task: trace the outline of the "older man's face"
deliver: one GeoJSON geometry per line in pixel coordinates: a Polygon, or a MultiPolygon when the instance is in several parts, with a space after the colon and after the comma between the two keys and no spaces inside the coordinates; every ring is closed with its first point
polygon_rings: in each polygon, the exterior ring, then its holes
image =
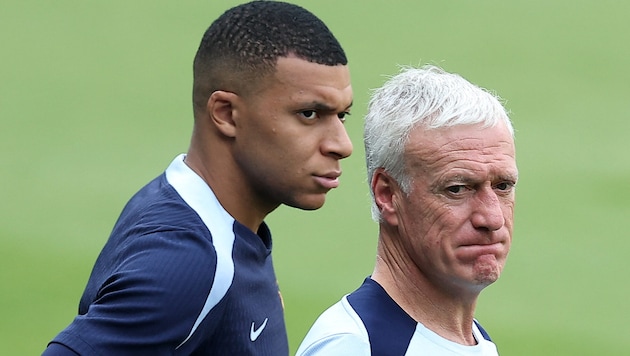
{"type": "Polygon", "coordinates": [[[432,284],[460,292],[464,291],[477,292],[498,279],[503,268],[510,248],[513,229],[513,214],[515,199],[515,186],[518,175],[513,138],[505,126],[503,124],[490,128],[483,128],[478,125],[471,125],[432,130],[416,129],[411,133],[405,156],[407,172],[412,179],[411,192],[403,197],[397,207],[397,223],[403,242],[411,260],[432,284]]]}

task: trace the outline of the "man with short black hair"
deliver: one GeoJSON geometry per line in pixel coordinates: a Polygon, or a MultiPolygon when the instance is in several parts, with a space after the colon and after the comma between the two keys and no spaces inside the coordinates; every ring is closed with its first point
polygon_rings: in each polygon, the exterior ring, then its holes
{"type": "Polygon", "coordinates": [[[302,7],[281,2],[255,1],[229,9],[211,25],[204,35],[195,58],[193,92],[194,126],[189,152],[176,157],[164,173],[140,190],[125,207],[95,265],[79,305],[79,316],[50,343],[44,355],[106,354],[111,355],[184,355],[197,354],[220,355],[288,355],[288,345],[282,304],[271,258],[271,234],[263,219],[281,204],[307,210],[318,209],[323,205],[328,191],[338,186],[341,173],[339,161],[352,153],[352,146],[343,123],[352,103],[352,91],[346,57],[341,46],[323,22],[302,7]]]}

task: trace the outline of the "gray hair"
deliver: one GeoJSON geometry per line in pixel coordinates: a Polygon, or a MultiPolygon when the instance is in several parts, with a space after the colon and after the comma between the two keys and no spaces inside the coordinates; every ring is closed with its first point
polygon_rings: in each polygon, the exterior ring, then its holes
{"type": "MultiPolygon", "coordinates": [[[[379,168],[383,168],[397,181],[404,193],[410,193],[412,181],[405,169],[404,154],[410,132],[416,127],[420,125],[428,130],[459,125],[481,124],[485,127],[492,127],[503,121],[513,137],[514,130],[507,113],[497,96],[467,81],[459,75],[446,72],[440,68],[432,65],[427,65],[420,68],[403,67],[399,74],[392,77],[381,87],[373,91],[364,125],[364,137],[368,182],[370,188],[374,172],[379,168]]],[[[372,199],[372,218],[376,221],[380,221],[380,212],[374,200],[373,189],[369,188],[372,199]]]]}

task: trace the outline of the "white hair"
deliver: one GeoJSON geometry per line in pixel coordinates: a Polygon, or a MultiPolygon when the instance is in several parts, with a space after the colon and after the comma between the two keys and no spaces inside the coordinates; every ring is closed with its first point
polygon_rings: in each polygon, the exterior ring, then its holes
{"type": "MultiPolygon", "coordinates": [[[[364,136],[368,181],[370,188],[375,170],[381,168],[388,172],[398,183],[403,191],[408,194],[411,188],[411,179],[405,170],[404,153],[409,134],[415,127],[422,126],[428,130],[459,125],[481,124],[485,127],[492,127],[501,122],[505,123],[510,133],[514,136],[514,130],[507,113],[497,96],[467,81],[459,75],[446,72],[440,68],[432,65],[427,65],[420,68],[403,67],[399,74],[392,77],[381,87],[373,91],[364,125],[364,136]]],[[[380,212],[374,200],[373,189],[369,189],[372,199],[372,216],[375,221],[380,221],[380,212]]]]}

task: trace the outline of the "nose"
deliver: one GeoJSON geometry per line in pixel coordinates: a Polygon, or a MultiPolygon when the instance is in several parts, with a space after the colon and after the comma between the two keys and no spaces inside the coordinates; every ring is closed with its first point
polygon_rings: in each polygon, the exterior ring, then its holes
{"type": "Polygon", "coordinates": [[[474,210],[471,219],[472,223],[475,228],[491,231],[497,231],[505,225],[505,220],[503,207],[499,198],[492,188],[493,187],[485,187],[476,192],[474,210]]]}
{"type": "Polygon", "coordinates": [[[327,132],[322,144],[322,152],[324,155],[331,156],[337,159],[342,159],[350,156],[353,150],[353,145],[350,139],[344,124],[335,116],[331,121],[330,129],[327,132]]]}

